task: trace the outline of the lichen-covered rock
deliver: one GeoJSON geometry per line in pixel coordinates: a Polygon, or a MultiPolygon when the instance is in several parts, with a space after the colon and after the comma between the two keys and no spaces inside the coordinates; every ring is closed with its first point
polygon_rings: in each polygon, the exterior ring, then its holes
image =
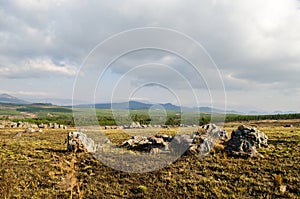
{"type": "Polygon", "coordinates": [[[248,127],[243,125],[239,125],[238,129],[232,131],[231,139],[229,140],[225,149],[225,151],[232,155],[238,156],[257,157],[263,157],[257,150],[257,148],[266,147],[268,146],[268,137],[262,132],[253,127],[248,127]]]}

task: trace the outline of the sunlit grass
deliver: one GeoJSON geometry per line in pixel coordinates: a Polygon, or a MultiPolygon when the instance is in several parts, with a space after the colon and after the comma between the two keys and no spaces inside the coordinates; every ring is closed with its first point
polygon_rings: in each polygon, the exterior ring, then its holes
{"type": "MultiPolygon", "coordinates": [[[[132,174],[117,171],[96,160],[90,155],[85,153],[75,154],[66,151],[64,142],[67,130],[46,130],[42,133],[23,134],[19,137],[15,136],[20,129],[0,129],[0,195],[4,198],[98,198],[106,197],[111,198],[115,197],[120,198],[124,197],[167,198],[182,197],[221,198],[299,198],[300,170],[300,127],[296,126],[289,128],[284,128],[282,124],[252,122],[251,125],[256,126],[269,137],[269,148],[259,150],[266,158],[250,159],[232,157],[228,156],[220,150],[214,150],[211,155],[204,158],[196,156],[184,156],[165,168],[150,173],[132,174]]],[[[170,134],[177,134],[177,129],[141,130],[106,130],[102,131],[117,145],[135,134],[151,135],[155,133],[170,134]]],[[[225,129],[230,132],[240,124],[238,123],[230,123],[225,125],[225,129]]],[[[192,132],[193,128],[186,130],[192,132]]]]}

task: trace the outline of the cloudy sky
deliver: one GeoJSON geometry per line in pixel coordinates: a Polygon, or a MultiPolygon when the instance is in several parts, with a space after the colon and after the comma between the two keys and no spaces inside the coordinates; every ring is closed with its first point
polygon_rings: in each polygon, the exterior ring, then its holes
{"type": "MultiPolygon", "coordinates": [[[[192,54],[194,59],[203,63],[200,69],[204,76],[197,76],[189,60],[184,60],[180,55],[167,51],[155,49],[140,49],[121,56],[109,65],[103,74],[90,72],[94,75],[98,75],[97,85],[89,85],[89,81],[84,82],[82,87],[91,88],[97,102],[120,101],[131,99],[156,102],[168,102],[190,106],[201,105],[212,105],[222,107],[226,101],[228,109],[276,111],[300,111],[300,2],[296,0],[236,1],[223,0],[201,1],[154,0],[150,1],[134,0],[99,1],[55,0],[51,1],[33,0],[1,0],[0,8],[0,93],[6,93],[29,99],[55,98],[72,99],[75,82],[87,73],[83,69],[85,64],[92,60],[98,59],[96,64],[102,63],[99,59],[103,59],[105,53],[90,53],[103,42],[119,33],[137,28],[152,27],[175,31],[193,40],[203,48],[203,54],[197,52],[190,43],[182,42],[178,38],[162,34],[137,34],[122,43],[110,42],[106,54],[113,53],[128,43],[134,43],[145,38],[155,38],[153,42],[168,43],[178,49],[192,54]],[[207,57],[211,57],[212,63],[206,62],[207,57]],[[220,86],[220,82],[224,82],[224,90],[220,86]]],[[[88,101],[90,92],[76,94],[77,100],[88,101]]]]}

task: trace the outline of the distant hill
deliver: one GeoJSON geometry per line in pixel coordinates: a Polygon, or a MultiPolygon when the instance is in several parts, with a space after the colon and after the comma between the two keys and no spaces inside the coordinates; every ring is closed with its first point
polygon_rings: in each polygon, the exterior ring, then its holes
{"type": "MultiPolygon", "coordinates": [[[[88,104],[77,105],[76,107],[80,108],[84,108],[93,107],[103,109],[112,109],[110,108],[117,109],[121,109],[138,110],[147,109],[151,108],[154,104],[150,104],[136,101],[129,101],[129,102],[111,103],[98,103],[94,105],[88,104]]],[[[159,104],[162,106],[167,110],[171,110],[180,111],[180,107],[169,103],[165,104],[159,104]]]]}
{"type": "Polygon", "coordinates": [[[31,103],[26,101],[15,97],[7,94],[0,94],[0,103],[15,104],[28,104],[31,103]]]}
{"type": "MultiPolygon", "coordinates": [[[[154,104],[135,101],[129,101],[129,102],[109,103],[98,103],[94,105],[95,104],[83,104],[75,106],[75,107],[80,108],[88,108],[93,107],[101,109],[109,109],[114,108],[112,109],[128,110],[126,109],[133,110],[138,110],[147,109],[151,108],[154,104]]],[[[197,108],[181,107],[170,103],[166,103],[164,104],[160,104],[165,110],[180,111],[188,111],[195,112],[199,111],[203,113],[225,113],[225,110],[218,109],[209,107],[201,107],[197,108]]],[[[232,110],[228,110],[230,111],[226,111],[227,113],[236,114],[240,114],[242,113],[232,110]]]]}

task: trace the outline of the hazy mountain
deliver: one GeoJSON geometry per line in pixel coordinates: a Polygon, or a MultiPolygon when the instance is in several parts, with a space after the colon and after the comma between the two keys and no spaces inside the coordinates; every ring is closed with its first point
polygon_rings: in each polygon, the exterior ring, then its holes
{"type": "Polygon", "coordinates": [[[274,111],[273,114],[294,114],[298,112],[294,111],[280,111],[276,110],[278,111],[274,111]]]}
{"type": "MultiPolygon", "coordinates": [[[[49,103],[60,106],[71,106],[73,102],[72,99],[53,98],[38,98],[40,99],[32,98],[26,98],[24,99],[33,103],[49,103]]],[[[74,104],[83,104],[87,102],[84,101],[75,101],[74,104]]]]}
{"type": "MultiPolygon", "coordinates": [[[[117,109],[123,109],[136,110],[147,109],[151,108],[154,104],[146,103],[135,101],[130,101],[128,102],[110,103],[98,103],[94,105],[88,104],[84,104],[76,106],[77,107],[83,108],[92,107],[104,109],[112,109],[110,108],[117,109]]],[[[169,103],[165,104],[159,104],[167,110],[171,110],[180,111],[180,107],[169,103]]]]}
{"type": "MultiPolygon", "coordinates": [[[[141,102],[135,101],[129,101],[129,102],[109,103],[98,103],[94,105],[90,104],[83,104],[75,106],[75,107],[80,108],[88,108],[93,107],[103,109],[112,109],[110,108],[117,109],[121,109],[127,110],[125,109],[134,110],[149,109],[153,106],[156,104],[154,104],[141,102]]],[[[220,109],[208,107],[191,108],[189,107],[181,107],[170,103],[167,103],[163,104],[158,104],[161,105],[165,110],[182,111],[190,111],[195,112],[199,111],[203,113],[224,113],[226,112],[225,111],[220,109]]],[[[225,113],[229,113],[236,114],[244,114],[233,110],[229,110],[225,113]]]]}
{"type": "Polygon", "coordinates": [[[7,94],[0,94],[0,103],[4,103],[15,104],[29,104],[30,102],[23,100],[7,94]]]}

